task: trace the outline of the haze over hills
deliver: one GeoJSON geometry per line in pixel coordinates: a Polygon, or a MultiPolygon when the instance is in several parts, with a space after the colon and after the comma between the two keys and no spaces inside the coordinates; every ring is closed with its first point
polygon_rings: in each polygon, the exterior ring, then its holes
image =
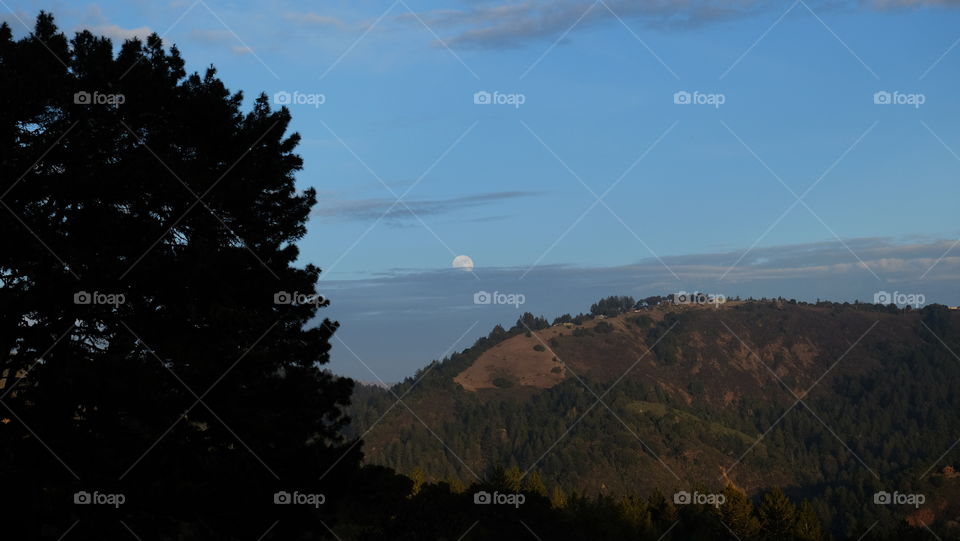
{"type": "Polygon", "coordinates": [[[953,391],[960,373],[959,312],[935,305],[918,310],[868,304],[802,303],[782,300],[732,301],[722,304],[677,304],[656,296],[638,310],[628,298],[610,298],[594,306],[591,315],[563,316],[551,323],[527,313],[508,331],[499,326],[469,349],[429,366],[389,390],[361,386],[355,391],[352,430],[363,437],[367,462],[388,465],[416,477],[467,484],[494,475],[498,468],[517,468],[522,476],[536,472],[555,490],[592,495],[712,490],[731,485],[753,494],[778,485],[797,498],[808,498],[839,535],[861,531],[875,521],[909,520],[913,524],[960,517],[959,485],[949,467],[960,466],[953,445],[960,433],[959,399],[953,391]],[[886,506],[873,504],[875,492],[925,493],[925,506],[886,506]]]}

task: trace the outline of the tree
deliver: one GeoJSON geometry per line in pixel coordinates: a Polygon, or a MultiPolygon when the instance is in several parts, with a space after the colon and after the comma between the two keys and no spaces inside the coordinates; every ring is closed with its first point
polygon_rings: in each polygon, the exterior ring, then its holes
{"type": "Polygon", "coordinates": [[[761,538],[772,540],[792,539],[795,528],[797,513],[796,507],[778,486],[766,493],[761,500],[758,510],[758,515],[761,527],[761,538]]]}
{"type": "Polygon", "coordinates": [[[631,310],[635,307],[636,302],[632,297],[626,296],[612,296],[600,300],[592,305],[590,310],[592,315],[596,316],[603,315],[608,317],[612,317],[631,310]]]}
{"type": "Polygon", "coordinates": [[[415,495],[420,492],[420,490],[424,483],[426,479],[426,475],[422,468],[418,466],[413,469],[410,473],[409,476],[413,483],[411,494],[415,495]]]}
{"type": "Polygon", "coordinates": [[[525,332],[536,331],[547,328],[551,325],[543,316],[538,317],[526,311],[517,321],[513,329],[519,332],[525,332]]]}
{"type": "Polygon", "coordinates": [[[230,94],[211,67],[204,75],[187,75],[177,48],[166,50],[159,36],[126,41],[114,57],[111,41],[84,31],[68,42],[49,14],[40,13],[33,34],[15,42],[8,26],[0,25],[0,94],[4,103],[0,117],[0,231],[0,368],[28,373],[3,400],[16,421],[0,430],[0,484],[36,487],[30,493],[5,496],[2,505],[22,538],[33,538],[41,527],[62,533],[79,512],[83,528],[96,528],[97,521],[72,501],[77,490],[126,494],[120,514],[134,530],[145,511],[164,519],[149,526],[155,533],[193,531],[204,538],[263,529],[264,514],[245,511],[273,507],[273,492],[301,487],[335,492],[360,459],[357,448],[348,451],[339,434],[353,383],[323,370],[336,322],[307,325],[328,302],[313,295],[320,269],[294,266],[316,191],[295,189],[294,174],[303,164],[294,152],[300,136],[286,133],[291,117],[287,109],[273,110],[262,93],[247,114],[241,111],[242,93],[230,94]]]}
{"type": "Polygon", "coordinates": [[[551,494],[550,500],[553,507],[559,509],[565,508],[567,506],[568,500],[566,495],[562,488],[558,485],[555,485],[551,494]]]}
{"type": "Polygon", "coordinates": [[[729,485],[722,490],[725,497],[724,504],[714,509],[720,519],[739,539],[751,539],[759,532],[760,524],[753,512],[753,505],[744,493],[729,485]]]}
{"type": "Polygon", "coordinates": [[[798,539],[806,541],[817,541],[823,538],[823,531],[822,520],[817,514],[809,500],[803,500],[797,514],[795,525],[795,533],[798,539]]]}
{"type": "Polygon", "coordinates": [[[522,489],[524,492],[536,494],[546,498],[548,495],[547,489],[538,471],[532,471],[527,476],[522,479],[522,489]]]}
{"type": "Polygon", "coordinates": [[[499,467],[495,469],[493,477],[493,485],[502,491],[516,493],[522,490],[523,475],[517,466],[512,466],[505,469],[499,467]]]}

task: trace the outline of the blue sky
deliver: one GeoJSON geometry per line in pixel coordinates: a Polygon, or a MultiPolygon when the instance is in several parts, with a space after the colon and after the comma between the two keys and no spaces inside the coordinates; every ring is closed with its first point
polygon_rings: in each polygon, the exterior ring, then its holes
{"type": "Polygon", "coordinates": [[[119,1],[79,2],[3,0],[0,15],[21,35],[40,9],[52,11],[67,32],[86,27],[118,39],[154,31],[180,48],[192,71],[214,64],[227,85],[251,98],[260,92],[323,95],[322,104],[290,104],[306,165],[297,182],[319,189],[320,201],[302,246],[302,258],[327,270],[320,289],[334,301],[329,313],[345,323],[334,351],[334,370],[366,380],[396,380],[443,353],[464,333],[462,348],[497,322],[514,322],[517,308],[473,305],[472,294],[481,290],[527,293],[525,309],[550,316],[584,310],[597,296],[714,288],[729,295],[780,295],[799,298],[866,299],[879,289],[921,292],[931,301],[960,304],[960,229],[956,209],[960,196],[960,45],[960,3],[952,0],[800,1],[667,0],[591,2],[587,0],[332,2],[119,1]],[[521,96],[522,105],[473,103],[478,91],[521,96]],[[477,263],[474,273],[448,270],[454,255],[467,254],[477,263]],[[674,103],[678,91],[720,105],[674,103]],[[875,93],[884,91],[903,104],[875,104],[875,93]],[[347,346],[373,370],[356,361],[347,346]]]}

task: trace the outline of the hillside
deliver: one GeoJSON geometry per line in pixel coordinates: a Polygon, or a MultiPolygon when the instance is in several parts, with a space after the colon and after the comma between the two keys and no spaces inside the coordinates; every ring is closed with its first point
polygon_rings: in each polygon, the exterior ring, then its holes
{"type": "Polygon", "coordinates": [[[700,487],[719,490],[730,483],[752,494],[770,486],[783,486],[795,496],[812,498],[820,515],[831,519],[837,532],[853,531],[875,520],[899,520],[908,510],[874,505],[873,492],[927,490],[931,503],[922,516],[945,519],[958,508],[951,496],[934,504],[934,494],[957,494],[956,479],[924,474],[957,464],[957,455],[946,453],[960,434],[960,399],[954,391],[960,379],[960,362],[950,350],[959,351],[958,313],[936,306],[917,311],[871,305],[807,304],[779,301],[752,301],[713,306],[664,304],[602,317],[563,317],[553,324],[527,314],[511,330],[497,329],[465,351],[435,363],[388,391],[362,386],[355,395],[353,431],[364,435],[366,460],[433,478],[468,482],[491,475],[497,466],[537,470],[549,486],[587,494],[666,493],[700,487]],[[832,510],[839,501],[852,512],[836,517],[832,510]]]}

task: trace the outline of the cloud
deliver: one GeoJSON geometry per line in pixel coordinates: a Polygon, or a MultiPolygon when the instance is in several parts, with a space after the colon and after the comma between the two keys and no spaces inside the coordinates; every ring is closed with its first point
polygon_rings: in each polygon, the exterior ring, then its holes
{"type": "MultiPolygon", "coordinates": [[[[446,35],[443,42],[450,47],[467,48],[509,48],[518,47],[536,40],[555,39],[575,31],[602,24],[636,23],[643,27],[662,30],[688,29],[724,21],[747,18],[772,10],[782,10],[786,3],[773,0],[606,0],[602,2],[589,0],[524,0],[517,2],[495,1],[470,2],[464,9],[447,9],[430,11],[414,15],[409,13],[397,16],[396,20],[419,24],[417,17],[446,35]]],[[[902,7],[960,6],[960,0],[807,0],[807,6],[816,11],[840,7],[876,9],[886,9],[902,7]]]]}
{"type": "MultiPolygon", "coordinates": [[[[618,18],[640,20],[644,26],[662,28],[688,28],[719,21],[750,16],[772,5],[769,0],[610,0],[600,3],[587,0],[526,0],[518,3],[497,4],[488,2],[474,4],[463,10],[440,10],[419,15],[432,27],[450,30],[454,35],[445,41],[448,46],[464,48],[500,48],[517,47],[535,39],[559,37],[573,27],[581,29],[605,22],[617,22],[618,18]]],[[[405,15],[401,19],[413,16],[405,15]]]]}
{"type": "Polygon", "coordinates": [[[191,40],[208,44],[218,44],[236,40],[235,36],[227,30],[199,29],[192,29],[188,35],[191,40]]]}
{"type": "Polygon", "coordinates": [[[97,4],[92,4],[87,9],[83,17],[83,21],[74,29],[78,31],[85,29],[96,35],[101,35],[113,39],[111,40],[122,42],[136,37],[144,40],[155,31],[146,26],[142,26],[134,28],[125,28],[110,22],[101,9],[97,4]]]}
{"type": "Polygon", "coordinates": [[[315,215],[324,218],[349,221],[373,221],[381,218],[396,225],[421,217],[444,214],[467,208],[475,207],[513,199],[537,195],[533,192],[511,191],[513,192],[497,192],[478,194],[446,199],[430,200],[410,200],[395,204],[395,199],[385,198],[374,198],[338,201],[313,211],[315,215]]]}
{"type": "MultiPolygon", "coordinates": [[[[193,41],[210,45],[224,45],[237,42],[238,38],[234,33],[226,29],[193,29],[188,34],[189,38],[193,41]]],[[[230,49],[234,54],[241,55],[254,54],[254,50],[250,47],[242,44],[230,45],[230,49]]]]}
{"type": "Polygon", "coordinates": [[[341,19],[330,16],[317,14],[312,12],[304,13],[289,12],[284,14],[284,18],[289,21],[307,25],[333,27],[341,29],[345,28],[349,25],[341,19]]]}
{"type": "Polygon", "coordinates": [[[114,24],[106,25],[82,25],[81,28],[86,29],[96,35],[100,35],[108,37],[115,41],[124,41],[132,39],[136,37],[145,40],[148,36],[154,32],[151,28],[145,26],[127,29],[114,24]]]}

